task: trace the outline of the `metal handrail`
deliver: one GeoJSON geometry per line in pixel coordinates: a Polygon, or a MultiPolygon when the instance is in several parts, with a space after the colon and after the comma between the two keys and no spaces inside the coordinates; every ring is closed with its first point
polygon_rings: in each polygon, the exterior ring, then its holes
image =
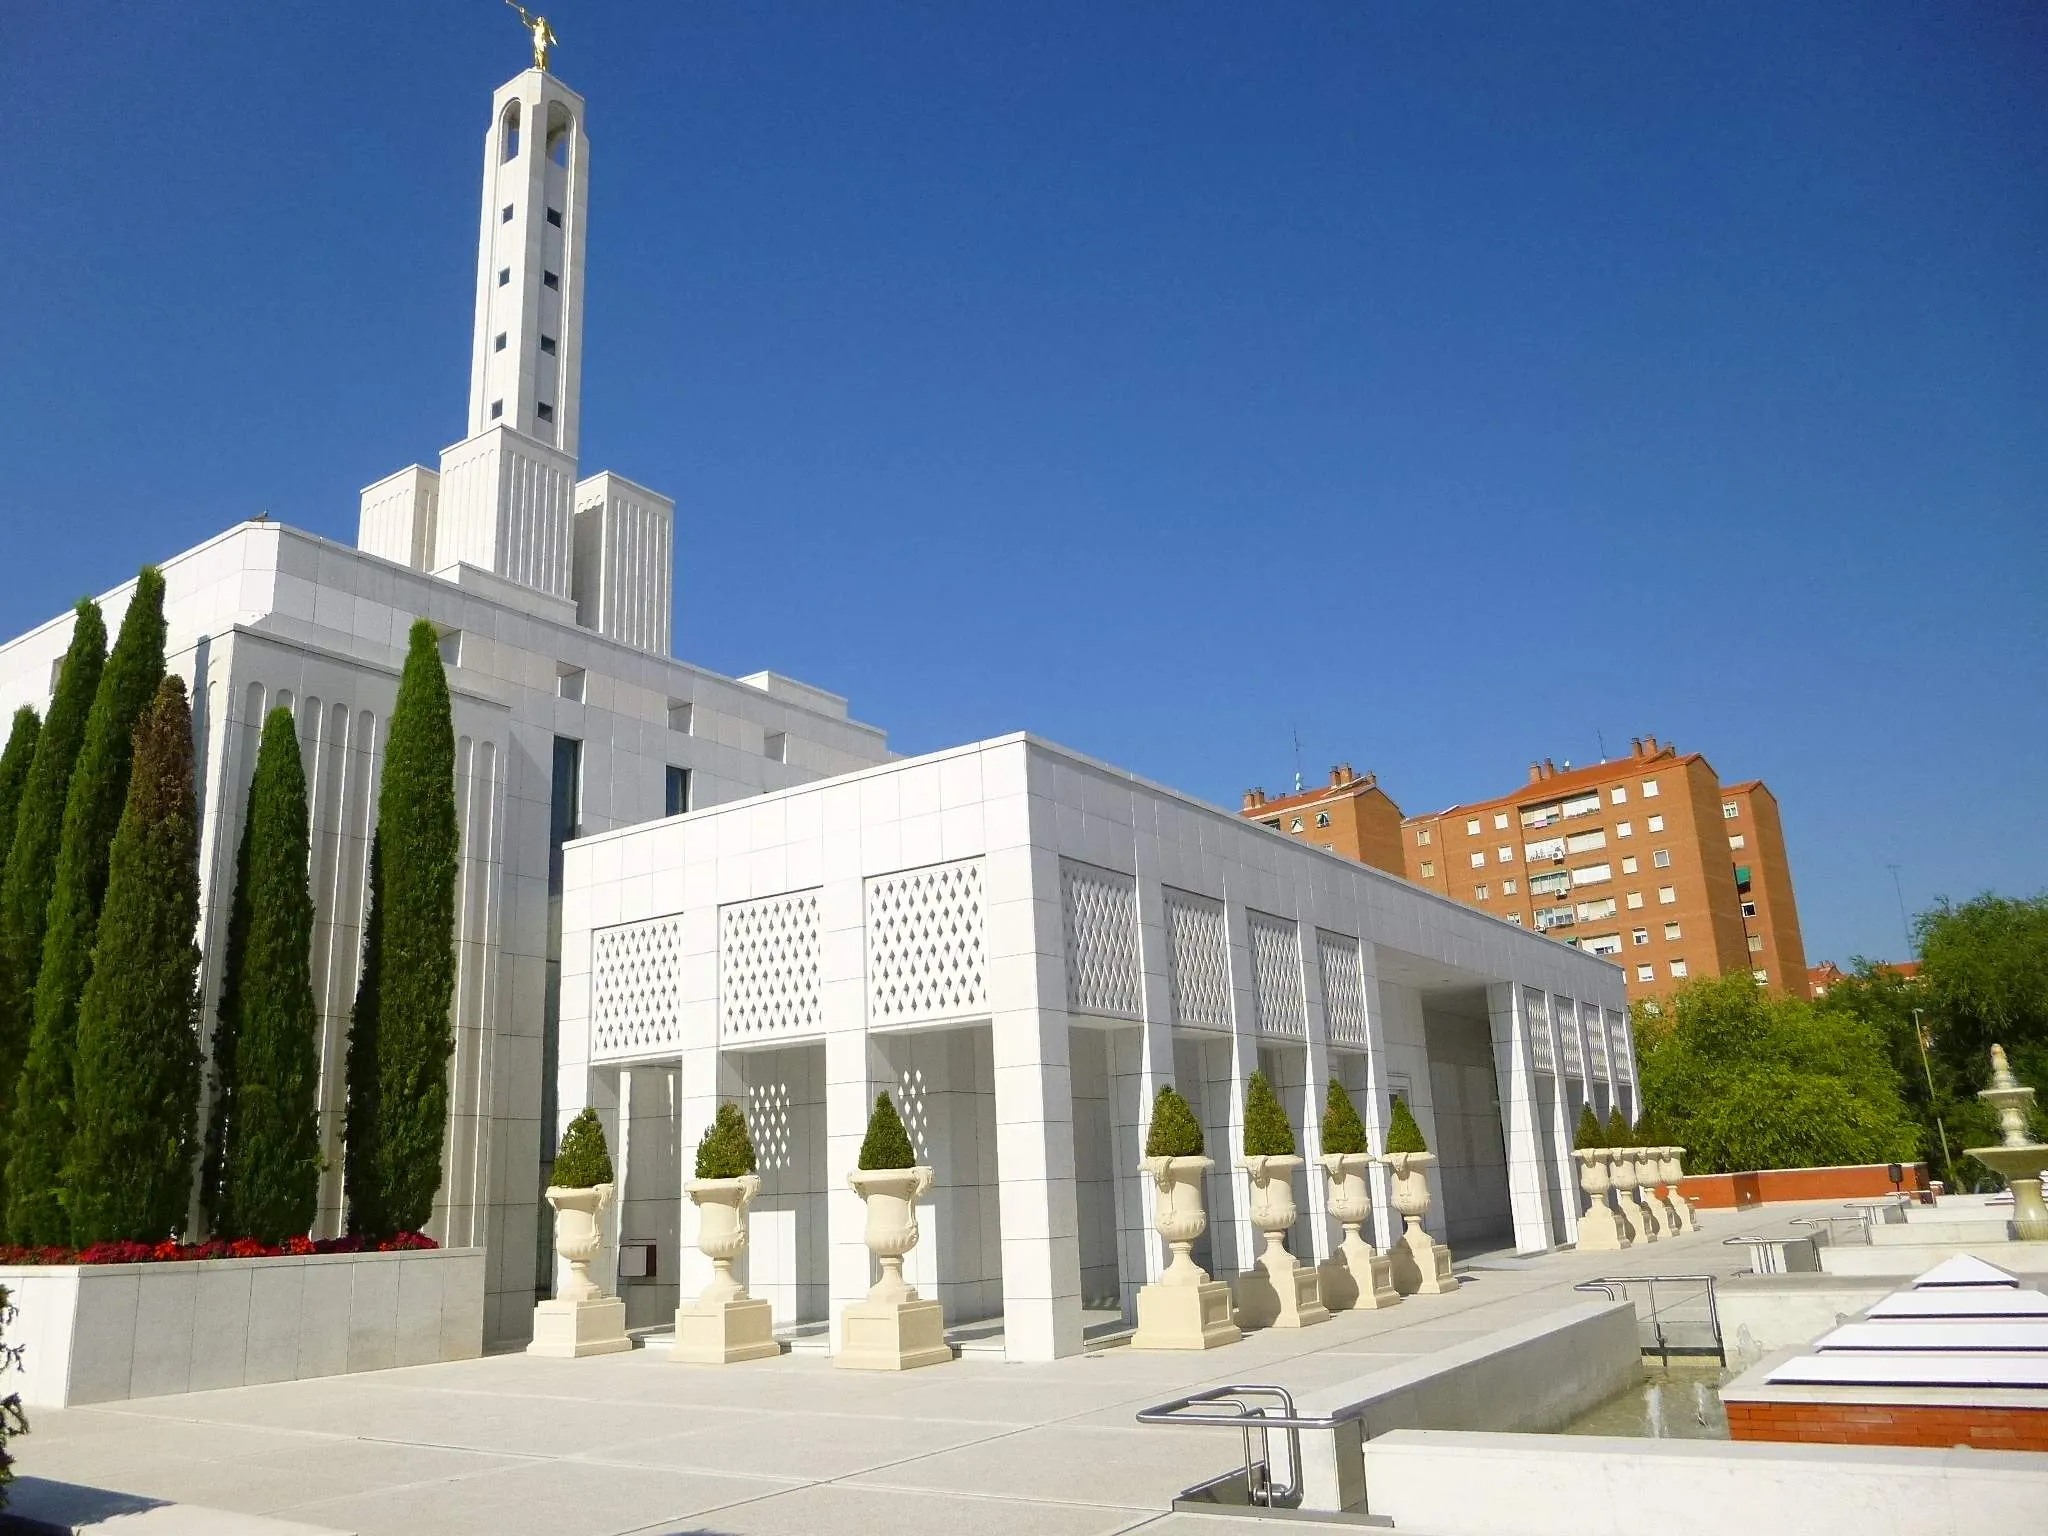
{"type": "Polygon", "coordinates": [[[1575,1291],[1603,1293],[1611,1302],[1630,1298],[1617,1295],[1614,1288],[1640,1284],[1647,1288],[1651,1327],[1656,1341],[1656,1352],[1667,1367],[1671,1351],[1656,1298],[1656,1284],[1704,1286],[1707,1305],[1707,1321],[1717,1354],[1725,1366],[1726,1361],[1725,1346],[1719,1320],[1716,1287],[1717,1277],[1712,1275],[1639,1275],[1598,1278],[1574,1285],[1575,1291]]]}
{"type": "Polygon", "coordinates": [[[1302,1494],[1301,1429],[1327,1429],[1364,1415],[1364,1404],[1355,1404],[1328,1415],[1297,1415],[1291,1393],[1281,1387],[1257,1384],[1236,1384],[1208,1389],[1139,1411],[1135,1419],[1144,1424],[1239,1426],[1243,1435],[1245,1483],[1249,1502],[1266,1508],[1297,1507],[1302,1494]],[[1290,1481],[1276,1484],[1272,1471],[1270,1437],[1272,1430],[1285,1430],[1290,1481]],[[1276,1400],[1282,1410],[1277,1413],[1246,1399],[1276,1400]],[[1258,1436],[1258,1453],[1253,1450],[1253,1434],[1258,1436]]]}

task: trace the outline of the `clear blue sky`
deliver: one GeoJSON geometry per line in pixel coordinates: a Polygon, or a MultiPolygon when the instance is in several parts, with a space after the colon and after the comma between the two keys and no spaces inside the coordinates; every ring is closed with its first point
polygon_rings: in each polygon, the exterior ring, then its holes
{"type": "MultiPolygon", "coordinates": [[[[1893,862],[1909,902],[2048,884],[2048,13],[2037,6],[1216,4],[557,1],[558,73],[590,99],[593,163],[583,457],[679,498],[679,652],[728,673],[770,666],[839,690],[907,752],[1024,727],[1230,806],[1252,783],[1275,789],[1348,758],[1415,811],[1509,790],[1539,755],[1584,763],[1651,732],[1773,786],[1783,804],[1810,957],[1902,951],[1893,862]]],[[[526,63],[523,35],[498,0],[337,0],[331,4],[8,0],[0,56],[11,120],[0,243],[10,298],[0,373],[0,633],[13,633],[254,511],[352,541],[358,488],[463,432],[481,144],[492,89],[526,63]]]]}

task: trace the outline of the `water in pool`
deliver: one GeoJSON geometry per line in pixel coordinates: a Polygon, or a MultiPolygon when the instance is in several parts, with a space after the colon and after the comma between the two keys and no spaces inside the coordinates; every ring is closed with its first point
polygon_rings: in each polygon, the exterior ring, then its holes
{"type": "Polygon", "coordinates": [[[1719,1387],[1735,1374],[1713,1358],[1677,1357],[1666,1364],[1652,1357],[1643,1360],[1641,1381],[1565,1427],[1563,1433],[1646,1438],[1728,1439],[1729,1433],[1726,1410],[1719,1397],[1719,1387]]]}

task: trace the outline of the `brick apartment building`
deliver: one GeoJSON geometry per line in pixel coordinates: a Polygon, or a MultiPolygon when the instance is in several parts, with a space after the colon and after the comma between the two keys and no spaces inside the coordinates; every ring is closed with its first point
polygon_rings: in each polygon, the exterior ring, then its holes
{"type": "Polygon", "coordinates": [[[1663,995],[1690,978],[1748,969],[1773,990],[1806,997],[1810,984],[1777,802],[1759,779],[1724,786],[1708,760],[1650,738],[1633,741],[1629,757],[1575,770],[1534,763],[1527,784],[1513,794],[1406,819],[1371,775],[1359,779],[1346,765],[1334,770],[1329,785],[1270,800],[1259,789],[1246,794],[1242,816],[1397,874],[1517,925],[1532,927],[1625,967],[1631,998],[1663,995]]]}

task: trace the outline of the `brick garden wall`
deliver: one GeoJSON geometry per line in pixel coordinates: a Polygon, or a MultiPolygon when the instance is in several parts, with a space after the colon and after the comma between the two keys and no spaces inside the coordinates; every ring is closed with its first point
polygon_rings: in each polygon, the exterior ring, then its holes
{"type": "MultiPolygon", "coordinates": [[[[1894,1193],[1887,1165],[1860,1165],[1851,1167],[1764,1170],[1727,1174],[1689,1175],[1681,1181],[1681,1192],[1704,1209],[1744,1209],[1766,1203],[1816,1200],[1872,1198],[1894,1193]]],[[[1928,1190],[1928,1174],[1924,1163],[1905,1164],[1902,1191],[1919,1195],[1928,1190]]]]}
{"type": "Polygon", "coordinates": [[[1984,1449],[2048,1452],[2048,1409],[1738,1401],[1726,1403],[1732,1440],[1883,1445],[1942,1448],[1963,1445],[1984,1449]]]}

